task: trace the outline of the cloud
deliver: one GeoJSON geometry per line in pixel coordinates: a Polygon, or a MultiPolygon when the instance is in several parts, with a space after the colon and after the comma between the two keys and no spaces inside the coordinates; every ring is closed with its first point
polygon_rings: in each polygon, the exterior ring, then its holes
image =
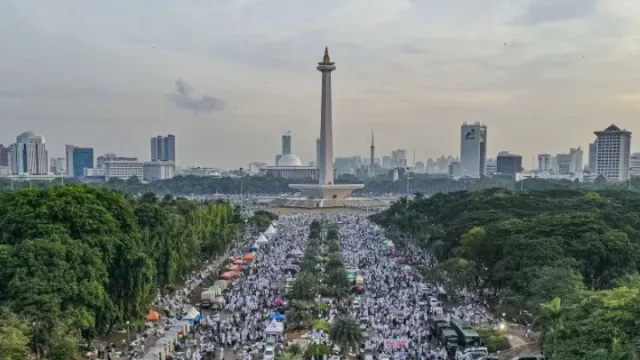
{"type": "Polygon", "coordinates": [[[536,25],[553,22],[580,19],[588,16],[594,13],[597,4],[599,0],[534,0],[531,4],[528,10],[522,20],[529,25],[536,25]]]}
{"type": "Polygon", "coordinates": [[[166,96],[169,101],[175,104],[176,107],[193,111],[196,114],[203,113],[208,114],[214,111],[223,111],[225,107],[226,103],[222,100],[207,94],[203,96],[199,99],[193,96],[194,89],[192,85],[182,79],[178,79],[175,83],[175,92],[166,96]]]}

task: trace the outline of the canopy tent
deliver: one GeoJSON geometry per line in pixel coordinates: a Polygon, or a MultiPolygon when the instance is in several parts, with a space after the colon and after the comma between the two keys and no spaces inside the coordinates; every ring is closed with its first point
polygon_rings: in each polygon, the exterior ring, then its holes
{"type": "Polygon", "coordinates": [[[186,320],[195,320],[199,318],[200,314],[200,312],[194,307],[190,307],[186,314],[183,318],[186,320]]]}
{"type": "Polygon", "coordinates": [[[264,234],[260,234],[260,235],[256,241],[257,244],[264,244],[268,242],[268,241],[264,234]]]}
{"type": "Polygon", "coordinates": [[[277,321],[277,320],[273,319],[266,328],[265,330],[265,334],[268,335],[278,335],[282,334],[284,330],[284,326],[283,323],[277,321]]]}
{"type": "Polygon", "coordinates": [[[158,312],[154,311],[150,311],[147,315],[146,317],[148,321],[155,321],[159,320],[159,316],[160,316],[158,312]]]}
{"type": "Polygon", "coordinates": [[[270,225],[264,233],[264,235],[270,236],[275,235],[277,231],[273,225],[270,225]]]}

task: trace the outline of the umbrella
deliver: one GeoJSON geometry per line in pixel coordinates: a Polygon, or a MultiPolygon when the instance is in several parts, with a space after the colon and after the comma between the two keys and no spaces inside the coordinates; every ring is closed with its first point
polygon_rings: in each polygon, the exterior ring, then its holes
{"type": "Polygon", "coordinates": [[[240,276],[240,274],[235,272],[226,272],[219,276],[221,277],[219,278],[226,279],[236,278],[240,276]]]}
{"type": "Polygon", "coordinates": [[[285,320],[286,318],[286,316],[280,313],[273,313],[269,315],[270,320],[271,319],[280,320],[285,320]]]}
{"type": "Polygon", "coordinates": [[[247,261],[251,261],[255,260],[255,254],[251,253],[248,253],[243,256],[243,260],[247,261]]]}
{"type": "Polygon", "coordinates": [[[146,317],[148,321],[157,321],[159,318],[159,313],[155,311],[150,311],[147,315],[146,317]]]}
{"type": "Polygon", "coordinates": [[[276,299],[275,304],[277,306],[281,306],[285,303],[280,299],[276,299]]]}

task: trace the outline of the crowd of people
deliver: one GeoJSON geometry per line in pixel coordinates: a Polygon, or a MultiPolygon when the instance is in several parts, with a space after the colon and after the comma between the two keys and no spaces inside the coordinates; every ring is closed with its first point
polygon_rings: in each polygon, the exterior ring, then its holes
{"type": "MultiPolygon", "coordinates": [[[[422,266],[435,263],[429,254],[409,243],[401,252],[385,243],[379,229],[367,219],[365,214],[345,213],[341,214],[285,214],[280,216],[274,235],[255,252],[256,260],[246,264],[243,276],[233,281],[233,285],[224,295],[225,304],[220,311],[204,311],[202,316],[194,325],[190,334],[185,334],[182,345],[173,359],[204,360],[246,360],[262,358],[267,341],[279,350],[284,344],[283,334],[266,337],[265,332],[277,307],[277,300],[283,298],[282,288],[287,275],[283,270],[287,265],[287,255],[294,251],[304,251],[311,222],[315,219],[338,224],[345,266],[357,268],[364,280],[364,293],[349,298],[349,313],[361,326],[365,339],[361,353],[383,358],[429,360],[453,359],[461,356],[450,350],[433,335],[429,325],[430,316],[440,315],[452,319],[463,319],[477,325],[490,320],[490,316],[469,297],[466,304],[443,307],[441,295],[438,302],[429,302],[424,291],[426,285],[433,289],[438,289],[437,284],[424,284],[422,266]]],[[[193,274],[185,287],[171,296],[159,297],[158,304],[180,315],[176,318],[165,320],[169,324],[179,318],[190,305],[190,290],[207,276],[217,272],[217,262],[200,273],[193,274]]],[[[226,254],[226,258],[242,255],[251,242],[236,245],[226,254]]],[[[325,341],[329,341],[325,334],[313,332],[311,338],[321,337],[325,341]]],[[[332,308],[328,320],[332,319],[336,312],[332,308]]]]}

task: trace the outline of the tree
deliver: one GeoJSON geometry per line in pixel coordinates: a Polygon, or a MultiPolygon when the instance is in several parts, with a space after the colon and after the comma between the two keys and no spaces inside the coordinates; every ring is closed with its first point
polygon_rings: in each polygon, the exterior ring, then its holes
{"type": "Polygon", "coordinates": [[[340,346],[343,356],[346,356],[350,350],[355,351],[359,348],[363,340],[363,335],[356,321],[352,317],[346,316],[340,316],[335,318],[329,336],[331,341],[340,346]]]}
{"type": "Polygon", "coordinates": [[[313,313],[311,304],[305,301],[297,300],[293,300],[291,308],[287,317],[287,321],[292,324],[294,329],[302,329],[308,327],[312,325],[313,313]]]}
{"type": "Polygon", "coordinates": [[[318,289],[315,276],[309,273],[304,272],[300,274],[293,283],[290,293],[290,297],[296,300],[311,301],[315,299],[318,289]]]}
{"type": "Polygon", "coordinates": [[[29,330],[25,323],[18,318],[17,316],[8,309],[4,307],[0,307],[0,358],[7,360],[21,360],[28,359],[30,354],[30,341],[28,336],[29,330]]]}
{"type": "Polygon", "coordinates": [[[639,349],[634,349],[630,346],[622,344],[621,340],[614,338],[611,345],[610,349],[601,349],[594,351],[590,353],[585,356],[584,360],[636,360],[640,359],[640,354],[639,349]]]}

